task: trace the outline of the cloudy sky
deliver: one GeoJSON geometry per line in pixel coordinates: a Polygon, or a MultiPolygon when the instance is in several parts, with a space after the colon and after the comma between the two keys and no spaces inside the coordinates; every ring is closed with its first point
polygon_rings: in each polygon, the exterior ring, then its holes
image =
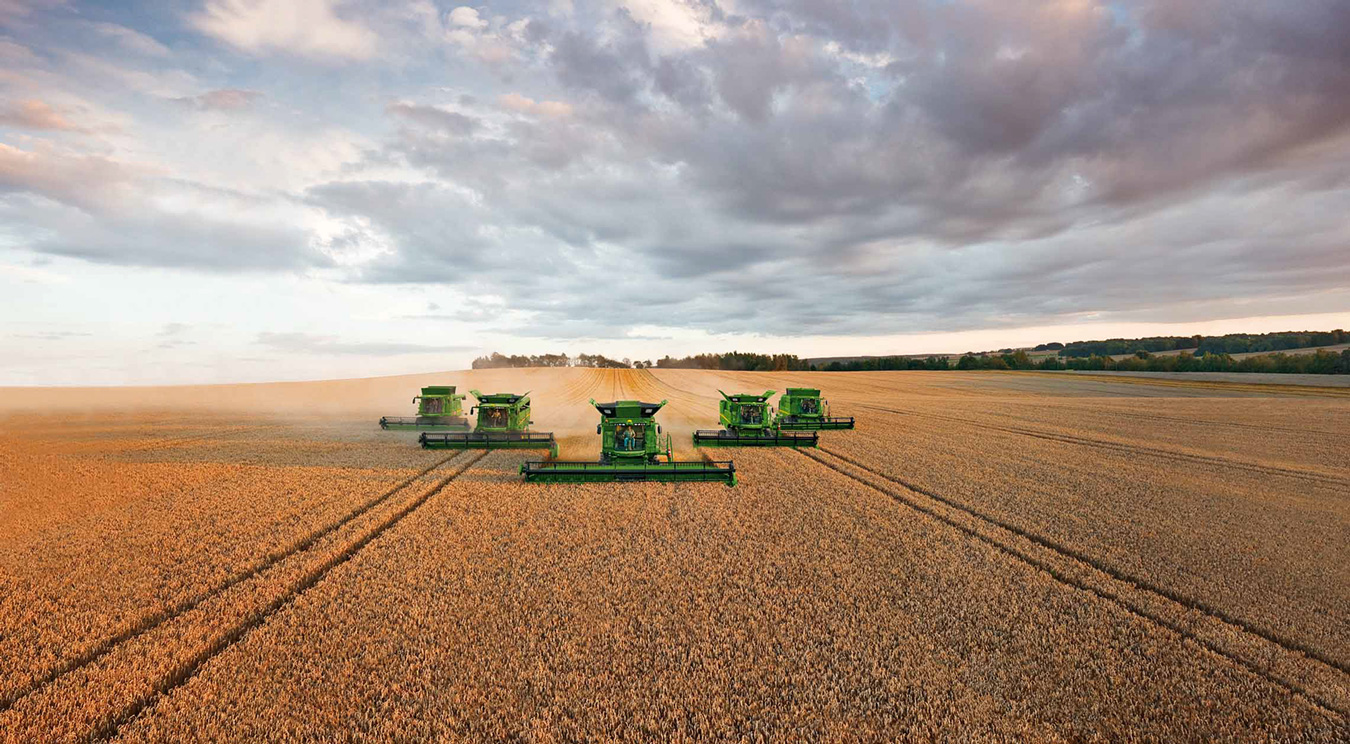
{"type": "Polygon", "coordinates": [[[1128,334],[1350,327],[1350,4],[1342,0],[1138,0],[549,0],[483,3],[310,0],[166,0],[150,3],[0,0],[0,384],[196,382],[353,376],[457,368],[484,352],[591,351],[636,358],[736,348],[812,355],[940,352],[1128,334]]]}

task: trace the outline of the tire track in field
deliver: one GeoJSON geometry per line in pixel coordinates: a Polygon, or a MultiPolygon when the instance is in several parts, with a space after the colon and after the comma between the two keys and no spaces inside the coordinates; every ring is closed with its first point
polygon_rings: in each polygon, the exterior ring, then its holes
{"type": "Polygon", "coordinates": [[[587,368],[578,368],[579,372],[556,395],[556,400],[551,395],[544,405],[550,409],[565,409],[574,404],[585,404],[591,393],[599,384],[598,370],[587,368]]]}
{"type": "MultiPolygon", "coordinates": [[[[698,430],[698,420],[705,417],[700,413],[708,404],[708,400],[666,385],[658,378],[646,370],[637,370],[631,380],[634,389],[639,396],[649,396],[654,400],[667,399],[675,402],[666,409],[668,429],[673,425],[676,430],[681,430],[681,424],[688,426],[690,432],[698,430]]],[[[708,453],[702,452],[704,460],[712,460],[708,453]]],[[[681,446],[686,443],[682,439],[681,446]]]]}
{"type": "Polygon", "coordinates": [[[1226,467],[1266,475],[1296,478],[1333,486],[1350,486],[1350,479],[1311,471],[1244,461],[1226,457],[1183,452],[1169,449],[1087,437],[1037,429],[984,423],[964,418],[922,412],[894,409],[871,405],[860,405],[859,407],[893,414],[958,423],[976,428],[1009,433],[1068,444],[1092,447],[1131,454],[1150,456],[1162,459],[1226,467]]]}
{"type": "Polygon", "coordinates": [[[296,582],[261,608],[257,608],[207,646],[179,665],[157,683],[151,692],[116,713],[89,736],[90,740],[109,740],[115,738],[123,727],[163,698],[192,680],[206,664],[239,642],[330,574],[332,570],[349,561],[368,545],[394,527],[474,465],[491,453],[484,451],[461,461],[456,469],[422,494],[378,522],[321,563],[306,570],[296,582]]]}
{"type": "Polygon", "coordinates": [[[630,380],[631,388],[640,398],[649,397],[651,402],[658,402],[662,399],[668,399],[675,396],[668,395],[657,386],[652,384],[653,378],[644,370],[635,370],[630,380]]]}
{"type": "Polygon", "coordinates": [[[260,561],[220,583],[169,607],[141,618],[129,628],[105,639],[94,646],[62,663],[36,678],[26,686],[0,700],[0,716],[29,696],[63,677],[76,672],[95,663],[123,644],[131,641],[193,610],[205,602],[248,580],[258,576],[272,567],[309,548],[319,541],[393,498],[409,486],[461,454],[457,452],[440,460],[315,531],[311,532],[281,549],[268,554],[260,561]]]}
{"type": "Polygon", "coordinates": [[[1048,575],[1061,583],[1113,603],[1134,615],[1166,628],[1327,712],[1350,719],[1350,667],[1294,640],[1284,638],[1250,625],[1219,610],[1121,572],[1104,563],[1057,542],[973,510],[958,501],[881,472],[851,458],[825,448],[793,450],[815,462],[980,541],[1048,575]]]}
{"type": "Polygon", "coordinates": [[[579,368],[583,374],[574,375],[574,379],[567,383],[561,391],[563,402],[568,403],[579,400],[583,402],[590,396],[586,394],[597,386],[597,370],[589,368],[579,368]]]}
{"type": "Polygon", "coordinates": [[[700,417],[699,411],[709,407],[711,411],[710,415],[713,421],[717,423],[717,399],[680,388],[666,382],[659,377],[647,370],[642,370],[644,375],[638,379],[644,384],[656,395],[676,401],[684,400],[689,406],[690,410],[685,416],[691,423],[700,417]]]}
{"type": "Polygon", "coordinates": [[[702,403],[709,399],[694,392],[676,386],[659,377],[647,370],[643,370],[653,383],[662,389],[674,391],[683,395],[686,399],[702,403]]]}

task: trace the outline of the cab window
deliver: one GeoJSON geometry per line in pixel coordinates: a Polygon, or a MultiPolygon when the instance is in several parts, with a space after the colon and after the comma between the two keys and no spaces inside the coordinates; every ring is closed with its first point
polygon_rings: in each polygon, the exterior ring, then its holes
{"type": "Polygon", "coordinates": [[[615,434],[615,448],[620,451],[643,451],[645,443],[645,425],[637,424],[621,424],[616,427],[615,434]]]}

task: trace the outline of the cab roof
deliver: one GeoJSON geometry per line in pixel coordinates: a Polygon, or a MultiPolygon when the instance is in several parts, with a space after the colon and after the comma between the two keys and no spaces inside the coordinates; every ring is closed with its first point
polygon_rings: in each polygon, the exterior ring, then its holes
{"type": "Polygon", "coordinates": [[[727,400],[736,403],[765,403],[777,391],[770,390],[766,391],[761,395],[746,393],[728,394],[720,390],[717,391],[727,400]]]}
{"type": "Polygon", "coordinates": [[[669,400],[663,400],[659,403],[654,403],[628,400],[605,403],[598,403],[592,398],[590,402],[605,418],[652,418],[663,406],[667,404],[669,400]]]}
{"type": "Polygon", "coordinates": [[[790,387],[786,389],[785,395],[792,397],[820,397],[821,391],[816,388],[794,387],[790,387]]]}

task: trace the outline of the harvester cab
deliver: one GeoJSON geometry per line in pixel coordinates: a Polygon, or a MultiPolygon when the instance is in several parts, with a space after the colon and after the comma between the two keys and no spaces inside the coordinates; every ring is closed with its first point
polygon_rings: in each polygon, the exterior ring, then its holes
{"type": "Polygon", "coordinates": [[[469,412],[477,414],[475,430],[471,432],[423,433],[419,439],[423,448],[460,450],[475,449],[547,449],[552,457],[557,457],[557,442],[552,432],[533,432],[528,429],[532,423],[529,394],[499,393],[485,394],[475,390],[470,391],[478,402],[469,412]]]}
{"type": "Polygon", "coordinates": [[[828,401],[821,400],[821,390],[812,388],[788,388],[780,399],[775,422],[781,430],[796,431],[808,431],[854,429],[854,417],[833,417],[829,415],[828,401]]]}
{"type": "Polygon", "coordinates": [[[780,431],[773,419],[768,401],[776,392],[771,390],[761,395],[744,393],[731,395],[719,390],[722,399],[719,403],[719,422],[724,428],[720,430],[699,430],[694,432],[693,442],[696,447],[737,447],[760,446],[815,447],[818,442],[818,435],[814,432],[807,434],[786,434],[780,431]]]}
{"type": "Polygon", "coordinates": [[[456,386],[429,386],[421,388],[421,394],[413,398],[413,402],[417,404],[417,415],[413,417],[386,416],[381,418],[379,423],[382,429],[397,430],[465,430],[469,428],[468,419],[463,415],[462,402],[466,396],[462,394],[456,394],[456,386]]]}
{"type": "Polygon", "coordinates": [[[601,438],[601,456],[597,462],[530,461],[523,464],[519,470],[527,482],[545,482],[710,481],[736,485],[734,462],[694,461],[677,461],[672,458],[671,436],[663,433],[654,416],[668,401],[649,403],[638,401],[618,401],[610,403],[596,403],[592,398],[591,403],[602,416],[596,430],[601,438]]]}

